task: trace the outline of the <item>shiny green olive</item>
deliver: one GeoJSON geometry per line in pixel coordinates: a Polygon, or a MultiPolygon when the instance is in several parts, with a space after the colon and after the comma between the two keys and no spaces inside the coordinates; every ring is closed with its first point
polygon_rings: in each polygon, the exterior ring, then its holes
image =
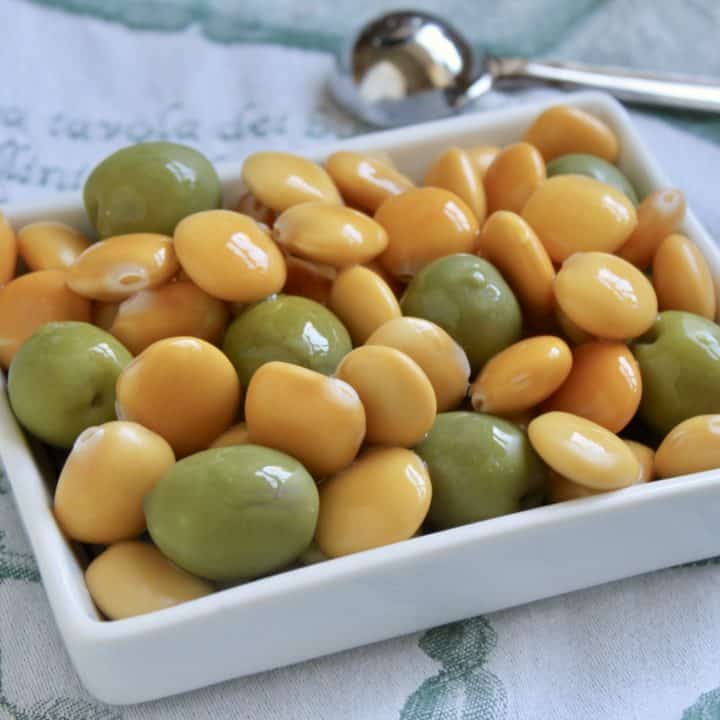
{"type": "Polygon", "coordinates": [[[326,375],[332,375],[340,361],[352,348],[351,340],[346,329],[333,313],[318,303],[300,296],[278,295],[252,306],[237,317],[227,330],[222,349],[233,363],[238,373],[243,387],[247,387],[251,377],[260,366],[271,361],[281,361],[299,365],[326,375]]]}
{"type": "Polygon", "coordinates": [[[477,371],[488,359],[519,339],[522,331],[522,318],[519,305],[512,291],[495,267],[485,260],[471,254],[454,254],[436,260],[425,267],[410,282],[401,301],[401,307],[404,315],[422,318],[432,321],[448,332],[466,352],[473,371],[477,371]]]}
{"type": "Polygon", "coordinates": [[[556,175],[573,174],[589,176],[599,181],[612,186],[624,193],[633,204],[637,206],[639,202],[637,192],[626,176],[614,165],[599,157],[590,154],[576,153],[571,153],[559,157],[548,163],[546,169],[547,177],[552,177],[556,175]]]}
{"type": "Polygon", "coordinates": [[[318,494],[314,480],[298,461],[283,453],[255,445],[250,444],[204,451],[181,460],[163,476],[146,498],[145,512],[149,533],[160,550],[180,567],[197,576],[220,581],[249,580],[287,566],[309,547],[314,534],[318,515],[318,494]]]}
{"type": "Polygon", "coordinates": [[[641,418],[655,431],[664,435],[681,422],[693,416],[720,413],[720,326],[700,316],[680,311],[661,312],[652,328],[631,347],[640,367],[643,389],[639,413],[641,418]]]}
{"type": "Polygon", "coordinates": [[[152,142],[125,147],[110,155],[94,168],[84,185],[84,203],[90,221],[101,237],[141,232],[149,232],[172,235],[177,223],[186,216],[196,212],[219,207],[221,203],[221,190],[219,178],[214,168],[205,156],[190,147],[168,142],[152,142]]]}
{"type": "Polygon", "coordinates": [[[490,415],[460,411],[439,414],[430,432],[415,451],[427,464],[433,489],[432,500],[427,522],[435,529],[444,529],[503,515],[540,504],[543,498],[546,474],[545,466],[532,448],[526,434],[512,423],[490,415]]]}

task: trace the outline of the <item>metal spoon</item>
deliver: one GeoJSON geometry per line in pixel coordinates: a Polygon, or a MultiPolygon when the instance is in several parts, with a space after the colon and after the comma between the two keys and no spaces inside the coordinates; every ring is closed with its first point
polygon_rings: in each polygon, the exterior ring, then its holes
{"type": "Polygon", "coordinates": [[[371,124],[386,127],[420,122],[452,115],[487,93],[493,87],[538,82],[603,90],[631,103],[720,113],[720,80],[628,71],[616,68],[596,67],[572,63],[547,61],[537,62],[520,58],[486,56],[476,59],[466,39],[443,19],[421,12],[405,11],[389,13],[368,24],[360,31],[330,82],[332,93],[342,106],[371,124]]]}

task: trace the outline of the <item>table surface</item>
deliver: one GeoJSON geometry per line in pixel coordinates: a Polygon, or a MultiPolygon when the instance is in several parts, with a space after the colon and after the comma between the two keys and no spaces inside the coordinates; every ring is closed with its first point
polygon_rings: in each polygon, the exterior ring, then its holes
{"type": "MultiPolygon", "coordinates": [[[[80,685],[60,641],[6,481],[0,475],[0,717],[40,720],[85,720],[185,718],[472,720],[523,718],[638,718],[700,720],[720,719],[720,565],[710,560],[543,601],[157,702],[119,709],[97,704],[80,685]]],[[[338,51],[348,33],[369,17],[398,4],[367,0],[359,13],[353,0],[290,2],[210,0],[3,0],[0,4],[0,205],[80,188],[89,169],[112,150],[135,141],[166,139],[195,145],[215,161],[231,160],[259,147],[298,150],[322,139],[354,135],[368,128],[341,113],[327,99],[323,87],[333,62],[327,51],[338,51]]],[[[480,47],[503,52],[720,76],[717,30],[720,25],[720,5],[714,0],[561,0],[478,0],[473,4],[456,1],[446,4],[448,16],[480,47]]],[[[686,114],[633,112],[634,119],[672,181],[686,191],[689,203],[712,234],[720,236],[720,119],[686,114]]],[[[539,90],[490,98],[490,104],[518,102],[551,92],[539,90]]],[[[430,10],[437,4],[426,0],[413,5],[430,10]]]]}

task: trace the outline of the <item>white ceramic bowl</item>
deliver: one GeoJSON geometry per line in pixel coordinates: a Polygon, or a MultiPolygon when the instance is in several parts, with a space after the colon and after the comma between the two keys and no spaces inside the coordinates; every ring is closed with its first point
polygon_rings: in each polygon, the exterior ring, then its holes
{"type": "MultiPolygon", "coordinates": [[[[78,674],[90,692],[108,703],[132,703],[149,700],[433,626],[656,569],[720,554],[717,520],[720,510],[720,470],[628,488],[614,493],[548,506],[413,539],[405,542],[269,577],[156,613],[115,622],[101,621],[84,585],[81,554],[64,539],[51,514],[50,479],[39,455],[34,455],[9,410],[5,391],[0,394],[0,450],[58,625],[78,674]]],[[[361,137],[323,148],[313,154],[319,161],[335,149],[387,150],[402,170],[416,178],[439,151],[450,145],[502,144],[517,140],[546,103],[469,116],[361,137]]],[[[619,103],[600,94],[576,94],[565,101],[602,117],[619,134],[622,149],[620,166],[642,193],[672,184],[658,168],[619,103]]],[[[79,196],[31,207],[2,209],[16,226],[38,219],[61,219],[81,227],[86,224],[79,196]]],[[[690,211],[683,231],[699,245],[720,285],[720,253],[690,211]]],[[[222,168],[227,199],[234,200],[241,190],[239,164],[222,168]]]]}

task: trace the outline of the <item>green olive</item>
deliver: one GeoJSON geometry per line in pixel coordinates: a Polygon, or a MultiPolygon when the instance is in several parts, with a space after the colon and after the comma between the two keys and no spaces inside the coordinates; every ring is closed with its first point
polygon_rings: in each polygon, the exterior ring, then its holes
{"type": "Polygon", "coordinates": [[[286,567],[308,548],[314,535],[318,514],[318,494],[314,480],[298,461],[283,453],[255,445],[250,444],[204,451],[181,460],[163,476],[146,498],[145,512],[149,533],[160,550],[175,563],[192,574],[218,581],[248,580],[286,567]]]}
{"type": "Polygon", "coordinates": [[[219,207],[222,199],[220,181],[214,168],[205,156],[190,147],[168,142],[150,142],[122,148],[106,158],[94,168],[84,186],[84,202],[90,221],[101,237],[141,232],[149,232],[171,235],[179,221],[192,213],[219,207]]]}
{"type": "Polygon", "coordinates": [[[512,291],[495,267],[485,260],[471,254],[453,254],[434,261],[421,270],[410,283],[401,301],[401,307],[404,315],[422,318],[432,321],[448,332],[466,352],[473,371],[477,371],[491,357],[521,338],[522,318],[519,305],[512,291]]]}
{"type": "Polygon", "coordinates": [[[614,165],[599,157],[590,154],[572,153],[558,157],[546,165],[547,178],[557,175],[572,174],[585,175],[612,186],[624,193],[633,204],[637,206],[639,202],[637,192],[626,176],[614,165]]]}
{"type": "Polygon", "coordinates": [[[332,375],[340,361],[352,348],[350,337],[346,329],[333,313],[318,303],[300,296],[278,295],[252,306],[237,317],[227,330],[222,349],[233,363],[238,373],[243,387],[247,387],[251,377],[260,366],[270,361],[281,361],[299,365],[326,375],[332,375]]]}
{"type": "Polygon", "coordinates": [[[444,529],[503,515],[540,504],[543,499],[546,473],[545,467],[531,446],[526,434],[512,423],[490,415],[459,411],[439,414],[430,432],[415,451],[427,463],[432,485],[432,500],[427,522],[435,529],[444,529]]]}

